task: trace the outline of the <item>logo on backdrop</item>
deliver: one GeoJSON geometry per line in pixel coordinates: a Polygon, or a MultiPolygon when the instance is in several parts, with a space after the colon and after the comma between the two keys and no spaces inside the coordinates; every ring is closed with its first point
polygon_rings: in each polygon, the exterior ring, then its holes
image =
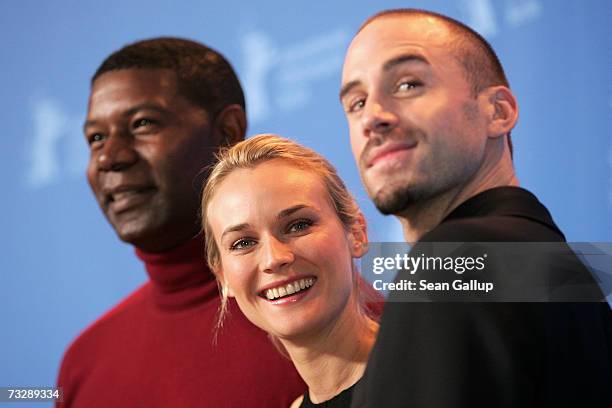
{"type": "Polygon", "coordinates": [[[337,29],[282,47],[277,45],[272,37],[261,31],[254,31],[244,36],[241,43],[244,65],[241,79],[244,84],[250,121],[256,122],[267,119],[275,112],[284,112],[293,111],[308,104],[313,98],[313,85],[317,82],[332,78],[340,72],[345,50],[351,38],[349,30],[337,29]]]}
{"type": "Polygon", "coordinates": [[[62,104],[53,98],[42,98],[35,101],[32,107],[33,127],[34,134],[30,144],[26,149],[28,167],[25,174],[25,184],[30,188],[36,189],[58,183],[63,179],[82,176],[89,156],[82,132],[82,122],[84,115],[74,115],[68,112],[62,104]]]}
{"type": "Polygon", "coordinates": [[[465,20],[468,25],[485,37],[491,38],[498,34],[500,25],[506,24],[511,27],[518,26],[536,19],[540,16],[542,9],[541,0],[505,0],[504,7],[501,11],[502,17],[498,17],[493,0],[462,0],[462,8],[466,16],[465,20]],[[500,24],[500,19],[504,22],[500,24]]]}

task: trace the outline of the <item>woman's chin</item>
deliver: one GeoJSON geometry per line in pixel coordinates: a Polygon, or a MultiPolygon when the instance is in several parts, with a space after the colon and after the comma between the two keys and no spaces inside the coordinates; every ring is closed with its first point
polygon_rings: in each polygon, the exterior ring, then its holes
{"type": "Polygon", "coordinates": [[[308,337],[321,331],[327,321],[333,318],[330,308],[324,305],[317,299],[310,299],[312,300],[295,307],[274,310],[274,313],[270,313],[266,315],[266,322],[264,330],[277,338],[290,341],[308,337]]]}

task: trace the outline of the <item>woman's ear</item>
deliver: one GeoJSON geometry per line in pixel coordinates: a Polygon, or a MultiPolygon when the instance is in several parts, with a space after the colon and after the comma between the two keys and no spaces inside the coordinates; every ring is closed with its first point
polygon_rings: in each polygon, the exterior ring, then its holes
{"type": "Polygon", "coordinates": [[[485,99],[487,106],[487,116],[488,138],[496,138],[508,134],[514,127],[518,119],[518,105],[516,99],[510,89],[505,86],[494,86],[485,90],[482,95],[485,99]]]}
{"type": "Polygon", "coordinates": [[[244,109],[239,104],[233,104],[225,107],[216,117],[214,123],[214,130],[218,138],[220,147],[221,146],[225,145],[230,146],[244,139],[246,131],[246,117],[244,109]]]}
{"type": "Polygon", "coordinates": [[[360,212],[357,218],[351,227],[349,234],[349,242],[350,246],[351,256],[355,258],[359,258],[363,256],[368,250],[368,245],[367,226],[364,215],[360,212]]]}
{"type": "Polygon", "coordinates": [[[222,297],[226,298],[230,297],[234,298],[235,294],[234,293],[225,279],[224,276],[222,269],[218,269],[220,270],[214,272],[214,274],[217,280],[218,284],[219,285],[222,297]]]}

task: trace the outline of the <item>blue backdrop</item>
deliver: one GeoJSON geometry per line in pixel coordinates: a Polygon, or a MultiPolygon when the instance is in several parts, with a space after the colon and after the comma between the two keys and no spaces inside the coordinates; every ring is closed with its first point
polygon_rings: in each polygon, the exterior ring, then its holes
{"type": "Polygon", "coordinates": [[[516,165],[521,184],[535,192],[550,210],[571,241],[612,241],[612,7],[610,0],[572,1],[547,0],[381,1],[326,1],[313,4],[273,1],[156,1],[5,1],[0,6],[0,30],[3,37],[0,111],[5,128],[0,143],[3,194],[0,211],[4,233],[0,239],[0,386],[53,386],[65,346],[88,324],[146,279],[143,267],[133,256],[132,248],[119,242],[100,212],[83,176],[88,154],[82,131],[91,74],[109,53],[134,40],[163,35],[181,36],[196,39],[222,51],[235,66],[246,90],[251,134],[270,131],[294,138],[325,154],[336,166],[357,196],[369,220],[372,241],[402,240],[399,226],[393,218],[379,217],[362,190],[349,147],[347,128],[337,95],[344,52],[354,32],[365,18],[383,8],[420,7],[442,12],[466,22],[489,39],[498,52],[520,104],[520,122],[513,133],[516,165]]]}

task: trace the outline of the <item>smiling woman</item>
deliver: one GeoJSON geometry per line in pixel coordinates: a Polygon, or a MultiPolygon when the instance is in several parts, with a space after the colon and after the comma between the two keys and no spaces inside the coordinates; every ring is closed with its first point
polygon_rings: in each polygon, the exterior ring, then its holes
{"type": "Polygon", "coordinates": [[[364,218],[334,168],[322,157],[313,151],[281,137],[270,135],[259,135],[238,144],[221,153],[219,162],[212,171],[202,196],[202,217],[209,265],[219,281],[224,305],[229,297],[234,297],[242,311],[250,321],[267,332],[283,352],[289,355],[310,390],[292,406],[308,406],[325,401],[336,406],[348,406],[350,402],[350,388],[362,377],[378,326],[366,306],[366,291],[360,289],[361,280],[353,261],[367,252],[367,236],[364,218]]]}

